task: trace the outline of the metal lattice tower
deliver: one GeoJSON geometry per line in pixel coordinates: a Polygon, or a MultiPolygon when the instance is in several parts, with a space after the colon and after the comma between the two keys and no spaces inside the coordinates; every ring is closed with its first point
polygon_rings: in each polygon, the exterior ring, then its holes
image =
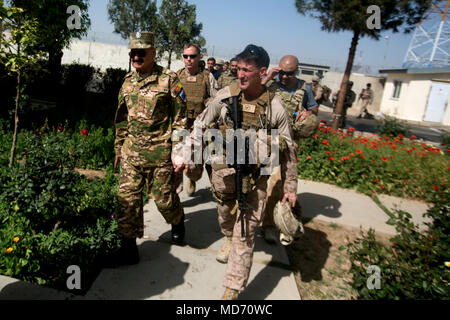
{"type": "Polygon", "coordinates": [[[442,1],[438,4],[433,3],[431,8],[424,16],[422,20],[417,26],[403,62],[403,68],[414,68],[441,67],[450,65],[450,18],[447,13],[450,5],[450,0],[442,1]]]}

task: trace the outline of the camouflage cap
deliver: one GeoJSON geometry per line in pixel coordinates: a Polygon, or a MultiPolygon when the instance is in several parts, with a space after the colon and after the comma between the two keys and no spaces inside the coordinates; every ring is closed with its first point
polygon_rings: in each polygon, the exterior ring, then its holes
{"type": "Polygon", "coordinates": [[[135,33],[131,33],[130,36],[130,40],[129,49],[149,49],[154,47],[154,34],[151,32],[137,32],[135,33]]]}
{"type": "Polygon", "coordinates": [[[224,65],[225,61],[222,59],[216,59],[216,65],[224,65]]]}
{"type": "Polygon", "coordinates": [[[286,246],[292,243],[296,239],[300,237],[304,234],[304,228],[302,222],[292,213],[291,208],[287,201],[283,206],[280,201],[278,201],[275,206],[273,213],[274,222],[280,231],[280,241],[282,245],[286,246]]]}

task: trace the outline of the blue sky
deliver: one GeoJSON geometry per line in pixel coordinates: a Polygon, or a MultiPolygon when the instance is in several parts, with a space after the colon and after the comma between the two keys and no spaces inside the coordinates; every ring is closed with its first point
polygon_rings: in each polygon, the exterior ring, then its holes
{"type": "MultiPolygon", "coordinates": [[[[247,44],[251,43],[262,46],[267,50],[271,58],[271,63],[277,63],[284,54],[295,54],[301,62],[312,63],[344,68],[352,36],[351,32],[330,33],[320,30],[321,24],[316,19],[298,14],[293,0],[188,0],[188,2],[197,6],[197,21],[203,24],[202,35],[206,38],[207,54],[225,58],[230,58],[241,51],[247,44]]],[[[378,41],[366,38],[360,39],[354,63],[360,61],[362,65],[370,65],[375,70],[380,67],[400,67],[413,34],[384,32],[382,36],[390,36],[389,40],[382,38],[378,41]]],[[[113,38],[113,27],[107,17],[107,6],[108,0],[92,0],[89,11],[92,24],[91,31],[113,38]]]]}

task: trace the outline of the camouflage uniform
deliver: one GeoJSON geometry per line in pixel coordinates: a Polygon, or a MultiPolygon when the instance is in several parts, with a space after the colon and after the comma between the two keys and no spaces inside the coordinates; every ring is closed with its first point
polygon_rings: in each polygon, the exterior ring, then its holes
{"type": "Polygon", "coordinates": [[[360,94],[360,98],[362,99],[362,106],[359,114],[358,117],[365,117],[368,113],[367,109],[368,105],[372,103],[374,94],[372,89],[363,88],[360,94]]]}
{"type": "Polygon", "coordinates": [[[228,70],[221,74],[218,80],[218,85],[219,89],[221,89],[229,85],[234,81],[237,81],[237,74],[236,76],[232,74],[230,70],[228,70]]]}
{"type": "Polygon", "coordinates": [[[154,200],[157,207],[167,222],[174,225],[180,222],[183,216],[183,210],[173,184],[174,172],[171,160],[172,142],[171,138],[172,130],[185,128],[186,122],[186,106],[180,95],[182,87],[175,73],[155,64],[150,75],[141,75],[136,72],[128,73],[120,90],[118,107],[115,118],[116,130],[115,151],[117,155],[121,155],[118,195],[119,212],[118,217],[119,233],[125,238],[143,237],[143,210],[142,193],[144,186],[154,200]]]}
{"type": "MultiPolygon", "coordinates": [[[[339,127],[341,128],[345,128],[346,124],[347,109],[352,107],[352,105],[356,98],[356,93],[352,90],[348,88],[346,93],[345,95],[342,113],[341,119],[339,127]]],[[[337,93],[336,98],[336,100],[340,93],[340,89],[337,93]]],[[[334,110],[333,110],[335,113],[336,104],[334,106],[334,110]]]]}
{"type": "Polygon", "coordinates": [[[311,88],[314,94],[314,97],[316,101],[318,104],[319,105],[324,101],[322,98],[323,93],[323,89],[321,85],[318,83],[312,83],[311,86],[311,88]]]}
{"type": "MultiPolygon", "coordinates": [[[[278,82],[274,81],[269,85],[269,90],[277,93],[281,98],[290,116],[291,121],[293,122],[294,139],[296,143],[301,138],[306,138],[312,135],[318,127],[319,121],[316,115],[312,114],[304,122],[295,122],[295,113],[304,111],[303,102],[306,90],[306,85],[304,81],[300,80],[298,83],[294,94],[280,90],[280,86],[278,82]]],[[[269,180],[267,192],[268,194],[263,223],[263,227],[274,227],[275,225],[273,218],[273,210],[277,202],[283,199],[283,194],[279,188],[282,184],[282,177],[280,172],[280,168],[276,168],[273,172],[269,180]]],[[[296,207],[293,209],[299,218],[301,214],[301,207],[297,200],[296,207]]]]}
{"type": "MultiPolygon", "coordinates": [[[[245,237],[241,237],[241,223],[233,209],[236,205],[235,185],[234,180],[235,169],[229,167],[225,164],[220,165],[212,162],[213,169],[211,181],[214,194],[218,202],[218,218],[222,233],[228,237],[233,237],[224,282],[225,287],[240,291],[244,290],[247,284],[251,267],[255,240],[255,230],[262,220],[264,212],[268,176],[255,174],[260,170],[254,167],[251,180],[249,175],[245,177],[251,186],[247,191],[246,198],[249,208],[244,211],[245,237]]],[[[261,128],[257,116],[261,114],[266,129],[269,124],[272,129],[278,129],[280,135],[284,138],[287,147],[283,149],[283,153],[280,157],[283,170],[285,193],[295,193],[297,186],[297,168],[295,158],[295,147],[292,139],[293,135],[286,111],[280,98],[267,90],[258,98],[252,101],[246,101],[237,83],[226,87],[218,92],[217,96],[208,104],[207,108],[196,121],[194,132],[199,124],[200,128],[204,128],[210,123],[219,119],[222,124],[227,105],[232,96],[237,96],[242,113],[242,129],[253,128],[257,131],[261,128]]]]}
{"type": "MultiPolygon", "coordinates": [[[[189,75],[184,67],[177,72],[177,73],[186,95],[187,103],[187,129],[190,131],[197,116],[205,109],[207,100],[217,95],[217,82],[213,75],[207,70],[200,71],[195,75],[189,75]]],[[[176,174],[177,193],[179,193],[183,188],[183,171],[176,174]]],[[[194,182],[198,181],[201,177],[203,170],[199,170],[197,176],[192,176],[190,181],[194,182]]],[[[210,167],[206,166],[209,175],[210,167]]]]}

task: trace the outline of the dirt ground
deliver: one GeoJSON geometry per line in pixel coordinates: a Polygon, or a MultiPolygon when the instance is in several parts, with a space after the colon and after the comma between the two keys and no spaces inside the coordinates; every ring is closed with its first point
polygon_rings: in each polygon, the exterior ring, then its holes
{"type": "MultiPolygon", "coordinates": [[[[345,250],[339,251],[339,247],[347,244],[360,236],[360,231],[359,229],[316,220],[304,221],[305,233],[302,239],[298,240],[286,248],[290,263],[294,270],[298,289],[302,300],[342,300],[355,299],[357,295],[351,286],[352,276],[349,271],[351,264],[348,256],[345,250]]],[[[388,241],[388,235],[377,234],[377,238],[382,241],[388,241]]]]}

